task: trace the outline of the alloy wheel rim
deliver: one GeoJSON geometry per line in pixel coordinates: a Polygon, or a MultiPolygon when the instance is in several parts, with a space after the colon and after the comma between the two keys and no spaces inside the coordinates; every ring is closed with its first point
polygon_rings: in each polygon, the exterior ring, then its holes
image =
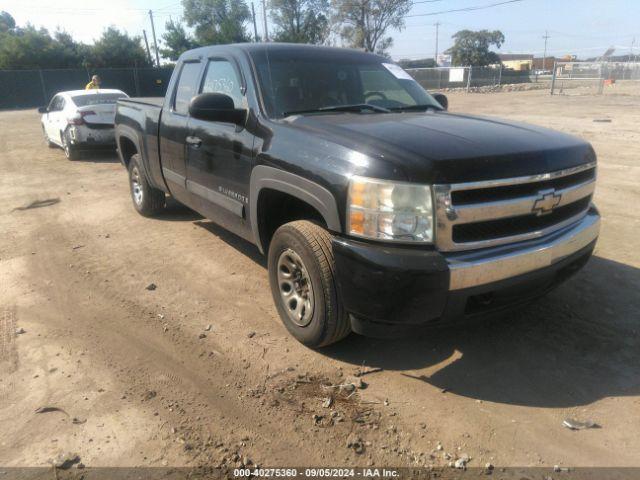
{"type": "Polygon", "coordinates": [[[314,311],[314,300],[313,287],[307,270],[301,258],[296,252],[291,249],[286,249],[280,255],[277,264],[277,275],[279,290],[283,304],[290,320],[298,326],[303,327],[308,326],[312,319],[314,311]]]}
{"type": "Polygon", "coordinates": [[[137,205],[141,205],[143,198],[143,191],[140,182],[140,177],[139,172],[137,167],[132,168],[132,176],[131,180],[132,186],[132,191],[134,199],[137,205]]]}

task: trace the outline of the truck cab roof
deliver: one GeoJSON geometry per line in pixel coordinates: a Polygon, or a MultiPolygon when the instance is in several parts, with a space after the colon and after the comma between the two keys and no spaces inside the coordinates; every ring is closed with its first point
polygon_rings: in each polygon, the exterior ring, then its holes
{"type": "Polygon", "coordinates": [[[179,60],[182,61],[212,56],[216,54],[245,52],[251,55],[277,54],[294,57],[302,55],[337,56],[341,58],[367,58],[373,61],[388,62],[389,60],[384,57],[357,49],[290,43],[284,43],[272,42],[266,43],[263,42],[259,43],[243,43],[224,45],[215,45],[202,47],[185,52],[180,56],[179,60]]]}

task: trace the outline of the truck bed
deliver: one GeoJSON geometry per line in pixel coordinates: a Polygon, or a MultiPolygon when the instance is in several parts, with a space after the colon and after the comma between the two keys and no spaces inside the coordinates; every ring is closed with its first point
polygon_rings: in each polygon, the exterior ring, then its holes
{"type": "Polygon", "coordinates": [[[148,106],[152,106],[161,108],[164,101],[164,97],[130,97],[132,98],[120,99],[119,102],[125,103],[132,103],[144,105],[148,106]]]}

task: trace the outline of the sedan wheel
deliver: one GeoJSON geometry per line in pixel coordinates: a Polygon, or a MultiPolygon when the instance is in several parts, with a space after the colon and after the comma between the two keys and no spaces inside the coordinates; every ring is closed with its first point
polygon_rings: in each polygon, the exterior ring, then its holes
{"type": "Polygon", "coordinates": [[[69,160],[76,160],[80,158],[78,150],[71,143],[68,137],[68,133],[64,133],[62,137],[63,143],[63,147],[65,155],[69,160]]]}

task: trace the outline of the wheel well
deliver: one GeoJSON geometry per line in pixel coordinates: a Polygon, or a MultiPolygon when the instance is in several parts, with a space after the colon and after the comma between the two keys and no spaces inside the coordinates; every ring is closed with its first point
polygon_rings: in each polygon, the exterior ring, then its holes
{"type": "Polygon", "coordinates": [[[327,225],[325,219],[319,211],[307,203],[292,195],[271,189],[264,189],[260,191],[257,204],[257,210],[259,234],[264,251],[267,252],[272,237],[276,230],[282,225],[289,222],[297,220],[312,220],[327,229],[327,225]]]}
{"type": "Polygon", "coordinates": [[[130,139],[126,137],[121,137],[119,141],[120,150],[122,155],[122,159],[127,167],[132,156],[138,153],[137,148],[134,142],[130,139]]]}

